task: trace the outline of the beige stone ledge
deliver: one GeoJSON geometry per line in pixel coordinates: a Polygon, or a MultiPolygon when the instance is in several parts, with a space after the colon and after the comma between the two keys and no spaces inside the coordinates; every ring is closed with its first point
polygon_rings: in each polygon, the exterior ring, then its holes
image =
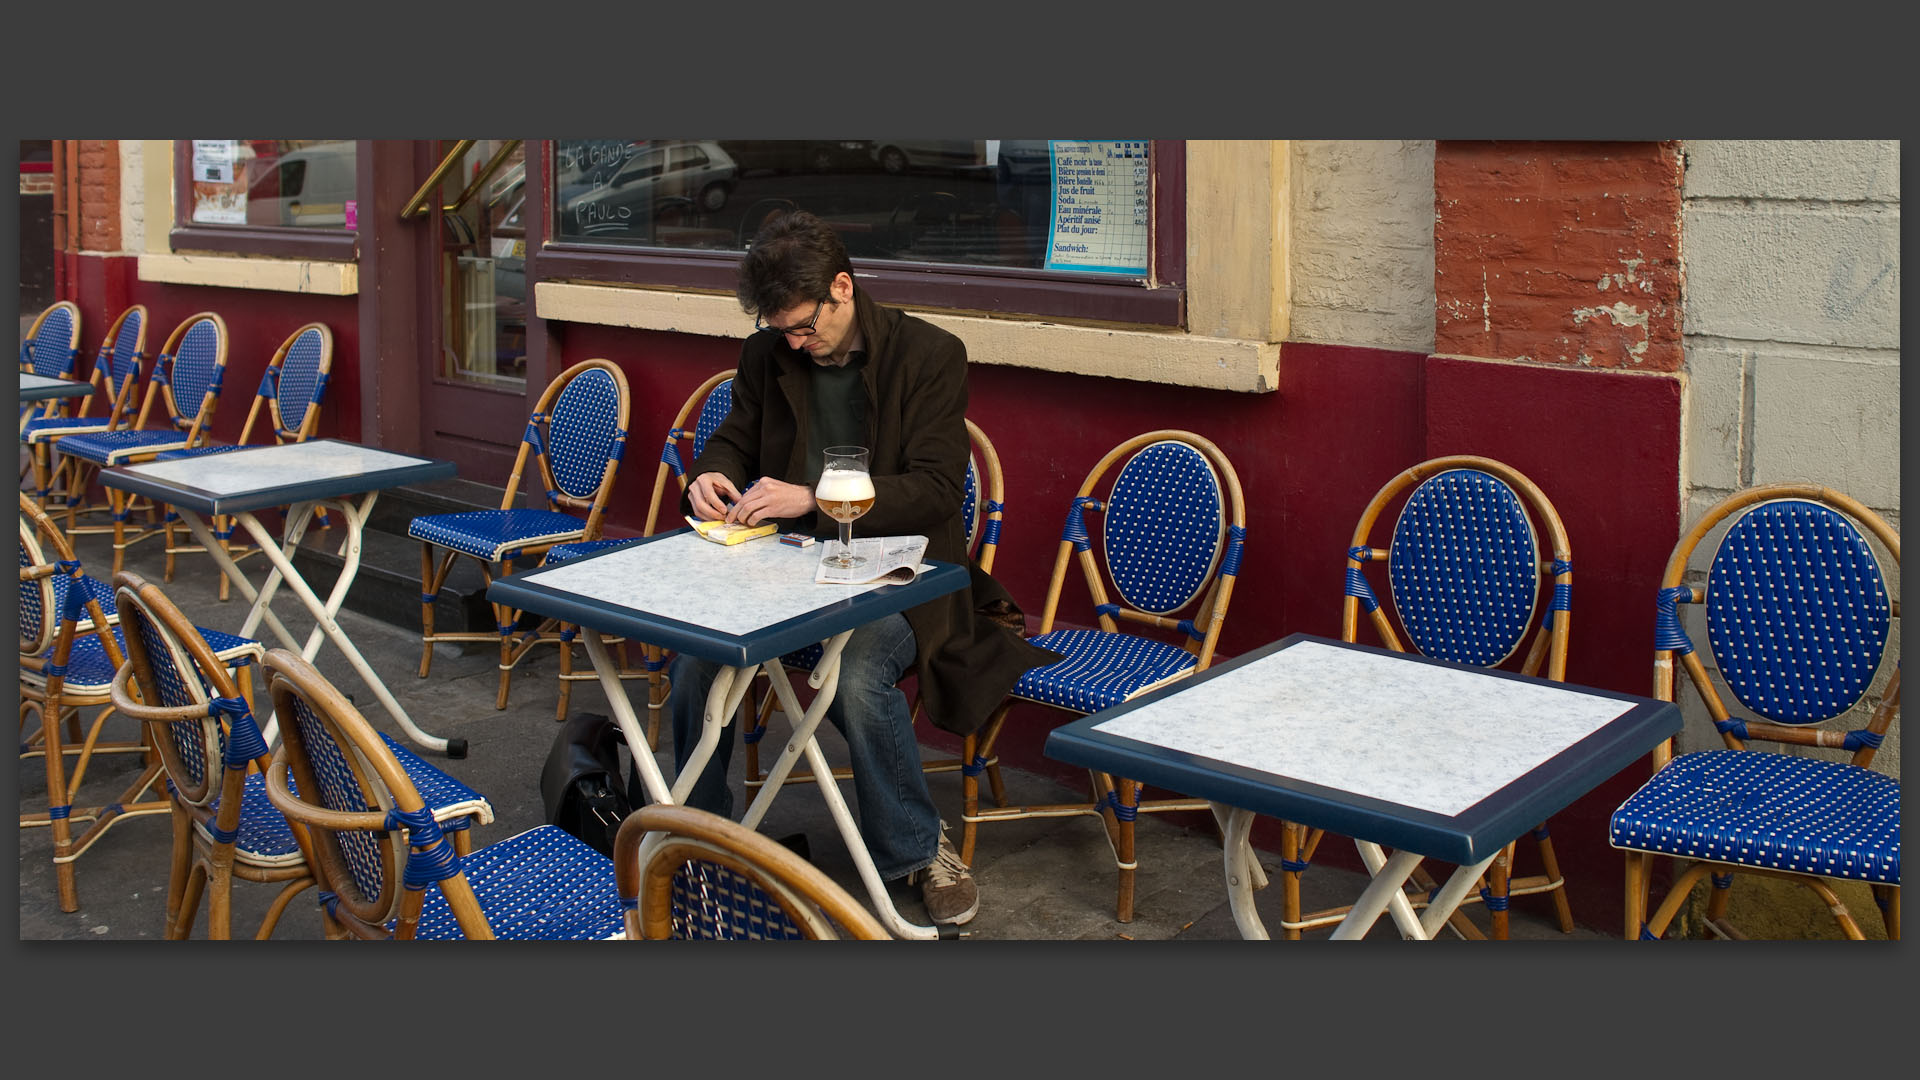
{"type": "MultiPolygon", "coordinates": [[[[1266,393],[1276,389],[1280,344],[1179,332],[1090,327],[1035,321],[995,319],[916,311],[917,315],[962,337],[972,363],[1012,366],[1203,388],[1266,393]]],[[[548,281],[535,283],[535,313],[550,321],[608,325],[740,339],[752,331],[733,296],[548,281]]]]}
{"type": "Polygon", "coordinates": [[[138,257],[138,276],[141,281],[174,284],[241,288],[259,290],[342,296],[356,294],[358,290],[357,264],[337,262],[146,253],[138,257]]]}

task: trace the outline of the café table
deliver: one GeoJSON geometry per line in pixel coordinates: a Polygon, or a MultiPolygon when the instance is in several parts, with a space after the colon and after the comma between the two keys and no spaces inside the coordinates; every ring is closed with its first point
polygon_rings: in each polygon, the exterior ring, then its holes
{"type": "Polygon", "coordinates": [[[1359,899],[1331,934],[1334,939],[1362,939],[1385,910],[1406,939],[1430,939],[1502,848],[1680,731],[1681,711],[1672,703],[1490,670],[1304,634],[1294,634],[1190,678],[1052,730],[1043,750],[1051,758],[1207,799],[1224,822],[1224,866],[1231,909],[1243,939],[1267,939],[1252,893],[1261,876],[1248,839],[1255,814],[1261,814],[1352,837],[1371,876],[1359,899]],[[1405,883],[1424,857],[1458,866],[1419,914],[1406,896],[1405,883]]]}
{"type": "MultiPolygon", "coordinates": [[[[251,605],[239,636],[253,637],[263,620],[286,646],[312,662],[324,639],[338,648],[403,732],[418,745],[457,758],[466,757],[467,741],[433,736],[418,728],[335,619],[360,566],[365,525],[381,490],[454,477],[457,468],[450,462],[391,452],[334,438],[270,446],[238,447],[224,452],[103,469],[100,482],[172,506],[198,541],[251,605]],[[339,550],[343,563],[327,599],[323,602],[291,561],[317,510],[323,508],[342,517],[346,530],[339,550]],[[273,567],[258,591],[211,532],[211,518],[231,515],[273,567]],[[298,643],[269,605],[283,582],[299,598],[317,622],[304,644],[298,643]],[[282,537],[276,541],[257,517],[257,511],[285,507],[282,537]]],[[[262,734],[271,742],[278,730],[271,719],[262,734]]]]}
{"type": "Polygon", "coordinates": [[[43,400],[61,397],[84,397],[92,392],[92,383],[48,377],[26,372],[20,372],[20,398],[22,402],[43,400]]]}
{"type": "Polygon", "coordinates": [[[764,672],[787,717],[794,718],[791,736],[741,820],[756,829],[791,771],[804,756],[882,921],[897,938],[924,939],[958,936],[952,927],[916,926],[898,914],[814,735],[837,690],[841,649],[857,627],[966,587],[968,570],[951,563],[924,563],[911,583],[892,585],[815,584],[820,547],[794,548],[767,537],[732,545],[714,544],[689,529],[679,529],[553,566],[494,580],[488,594],[490,601],[580,626],[587,651],[652,801],[682,804],[734,717],[757,672],[764,672]],[[723,664],[708,693],[701,736],[671,786],[651,753],[642,726],[603,637],[608,635],[640,641],[723,664]],[[804,711],[780,657],[817,642],[824,653],[807,680],[817,693],[804,711]]]}

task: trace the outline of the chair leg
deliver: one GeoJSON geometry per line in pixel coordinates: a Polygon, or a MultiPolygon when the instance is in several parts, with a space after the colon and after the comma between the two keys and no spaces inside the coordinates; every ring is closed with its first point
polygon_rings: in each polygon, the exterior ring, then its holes
{"type": "Polygon", "coordinates": [[[559,675],[559,683],[555,722],[564,722],[569,707],[573,667],[572,639],[576,631],[572,624],[563,624],[558,645],[559,675]]]}
{"type": "Polygon", "coordinates": [[[232,885],[231,852],[224,860],[217,855],[210,860],[207,874],[207,897],[209,917],[208,940],[226,941],[231,939],[231,915],[232,885]]]}
{"type": "MultiPolygon", "coordinates": [[[[671,691],[670,681],[665,668],[664,649],[651,645],[644,645],[642,650],[649,686],[647,738],[650,750],[658,751],[662,715],[671,691]]],[[[623,670],[626,664],[627,643],[623,641],[620,646],[623,670]]],[[[742,719],[758,714],[749,704],[742,719]]],[[[750,693],[743,703],[750,703],[753,697],[750,693]]]]}
{"type": "Polygon", "coordinates": [[[299,893],[316,883],[312,877],[306,876],[287,883],[277,895],[263,919],[256,935],[256,940],[269,940],[280,919],[291,902],[299,893]]]}
{"type": "Polygon", "coordinates": [[[1571,934],[1575,929],[1566,887],[1546,824],[1543,823],[1532,832],[1536,840],[1545,875],[1550,882],[1561,882],[1550,891],[1560,932],[1571,934]]]}
{"type": "Polygon", "coordinates": [[[1726,873],[1710,873],[1709,878],[1712,887],[1709,892],[1705,919],[1711,921],[1717,921],[1723,919],[1728,908],[1735,875],[1731,870],[1726,873]]]}
{"type": "Polygon", "coordinates": [[[202,860],[194,859],[191,863],[183,892],[179,913],[167,932],[167,940],[187,940],[191,935],[191,930],[196,918],[203,891],[206,885],[207,868],[202,860]]]}
{"type": "MultiPolygon", "coordinates": [[[[421,571],[422,593],[421,599],[422,639],[422,651],[418,675],[419,679],[428,677],[432,660],[433,640],[435,633],[433,599],[438,590],[438,582],[434,571],[433,546],[425,541],[421,542],[421,571]]],[[[439,573],[443,576],[450,567],[452,557],[450,552],[439,573]]]]}
{"type": "Polygon", "coordinates": [[[169,940],[177,922],[183,901],[193,855],[192,823],[186,812],[176,803],[171,814],[173,832],[167,900],[163,933],[169,940]]]}
{"type": "MultiPolygon", "coordinates": [[[[231,558],[232,552],[231,536],[235,527],[235,519],[231,517],[223,517],[217,520],[214,533],[224,554],[231,558]]],[[[218,576],[218,600],[224,603],[230,599],[230,579],[223,573],[218,576]]]]}
{"type": "Polygon", "coordinates": [[[130,495],[117,488],[109,488],[114,541],[112,570],[115,575],[119,574],[123,567],[124,553],[127,545],[126,538],[126,524],[132,500],[130,495]]]}
{"type": "MultiPolygon", "coordinates": [[[[169,506],[162,522],[165,553],[164,558],[163,583],[171,584],[174,580],[176,568],[176,540],[175,535],[176,515],[169,506]]],[[[211,519],[212,530],[217,534],[220,526],[220,519],[216,516],[211,519]]],[[[225,581],[225,575],[221,574],[222,580],[225,581]]]]}
{"type": "MultiPolygon", "coordinates": [[[[1302,917],[1300,889],[1301,880],[1306,864],[1300,855],[1304,826],[1291,822],[1282,822],[1281,851],[1282,883],[1282,915],[1284,923],[1298,923],[1302,917]]],[[[1286,928],[1283,940],[1299,940],[1302,932],[1297,928],[1286,928]]]]}
{"type": "Polygon", "coordinates": [[[1490,916],[1490,937],[1494,940],[1509,940],[1509,914],[1512,862],[1516,844],[1509,842],[1494,859],[1488,870],[1489,886],[1486,903],[1490,916]]]}
{"type": "Polygon", "coordinates": [[[1625,889],[1624,900],[1624,939],[1630,941],[1637,940],[1646,915],[1649,864],[1651,857],[1648,853],[1629,851],[1625,853],[1624,878],[1625,889]]]}
{"type": "Polygon", "coordinates": [[[1116,850],[1118,870],[1118,891],[1116,909],[1116,920],[1123,923],[1131,922],[1134,914],[1136,855],[1135,830],[1139,792],[1136,782],[1121,777],[1114,785],[1118,801],[1113,815],[1118,821],[1116,850]]]}
{"type": "MultiPolygon", "coordinates": [[[[507,606],[495,604],[493,608],[500,639],[500,654],[496,710],[503,710],[507,707],[512,669],[516,661],[515,650],[515,625],[518,619],[518,612],[507,606]]],[[[512,559],[502,561],[502,578],[510,576],[513,570],[512,559]]]]}
{"type": "Polygon", "coordinates": [[[74,864],[66,859],[72,847],[71,823],[68,814],[71,808],[65,768],[65,758],[60,731],[60,709],[55,702],[38,702],[37,706],[41,714],[43,747],[46,762],[47,792],[50,820],[49,826],[53,848],[59,902],[63,911],[70,913],[78,910],[77,890],[74,864]]]}

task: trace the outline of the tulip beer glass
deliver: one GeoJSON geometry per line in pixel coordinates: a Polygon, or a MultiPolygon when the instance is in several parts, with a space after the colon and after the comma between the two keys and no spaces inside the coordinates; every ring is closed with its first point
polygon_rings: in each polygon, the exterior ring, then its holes
{"type": "Polygon", "coordinates": [[[824,467],[815,488],[816,502],[821,511],[839,523],[840,552],[826,556],[823,565],[844,569],[862,566],[867,560],[851,553],[851,522],[869,511],[874,501],[875,493],[868,470],[869,452],[867,448],[855,446],[835,446],[824,449],[824,467]]]}

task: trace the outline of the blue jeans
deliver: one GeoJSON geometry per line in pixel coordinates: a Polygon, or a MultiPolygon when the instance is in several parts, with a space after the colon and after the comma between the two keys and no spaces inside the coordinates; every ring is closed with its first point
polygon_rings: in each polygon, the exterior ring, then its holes
{"type": "MultiPolygon", "coordinates": [[[[891,880],[932,865],[940,835],[940,816],[929,793],[905,695],[894,685],[910,668],[917,647],[912,630],[902,615],[894,614],[855,630],[843,651],[837,692],[825,715],[847,741],[860,830],[882,880],[891,880]]],[[[704,726],[703,716],[709,690],[721,665],[682,654],[672,662],[669,707],[672,723],[676,772],[682,770],[704,726]]],[[[686,804],[731,818],[733,798],[728,779],[729,762],[737,736],[730,729],[722,734],[712,757],[687,796],[686,804]]]]}

